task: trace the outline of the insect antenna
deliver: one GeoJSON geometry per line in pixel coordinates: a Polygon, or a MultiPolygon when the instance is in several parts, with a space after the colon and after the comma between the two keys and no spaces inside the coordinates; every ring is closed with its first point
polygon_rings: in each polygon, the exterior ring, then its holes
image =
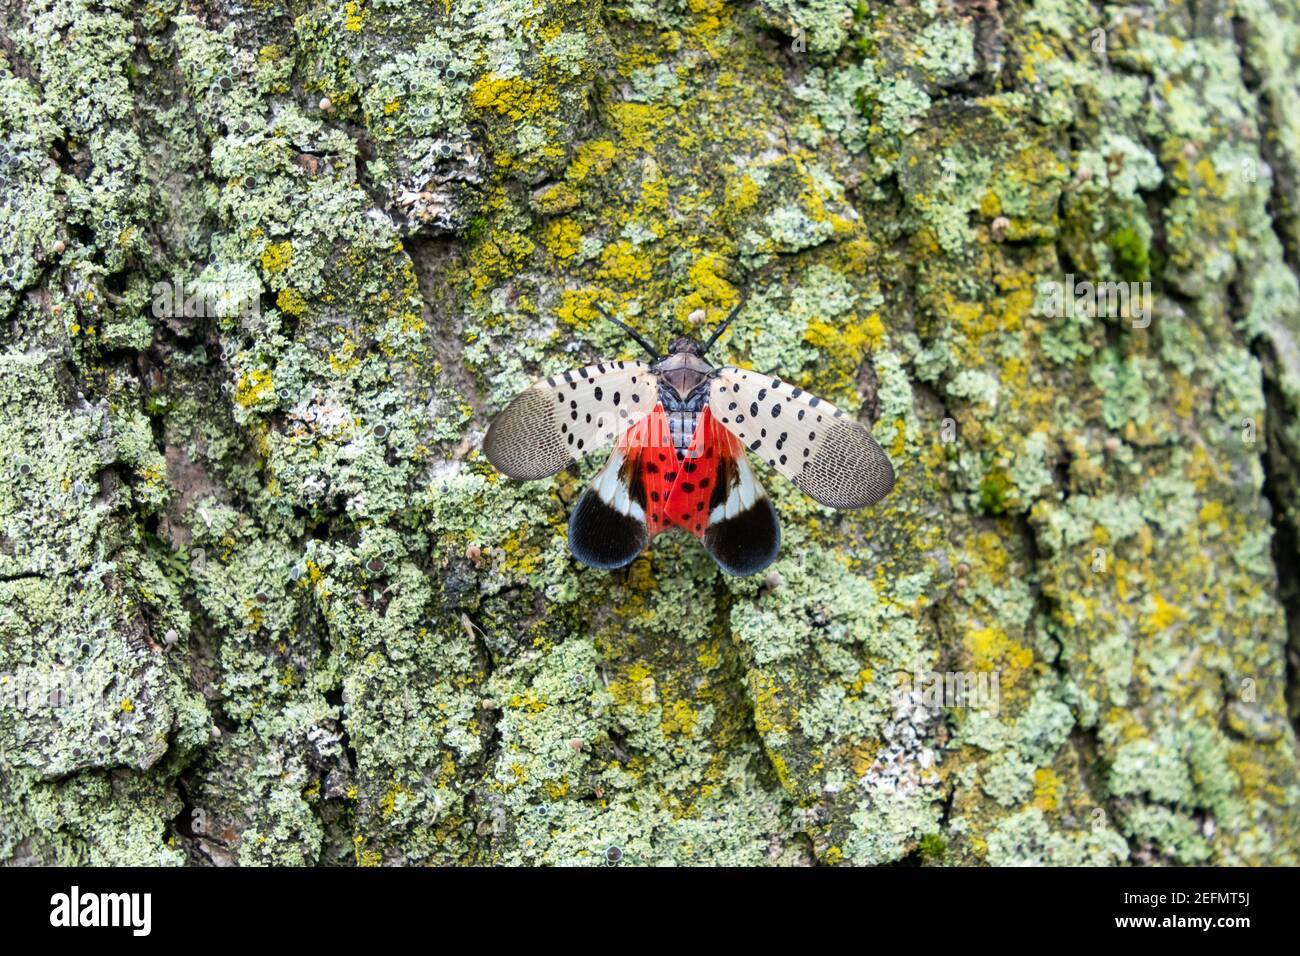
{"type": "Polygon", "coordinates": [[[661,361],[663,357],[649,342],[636,331],[620,320],[609,314],[597,303],[594,307],[607,319],[620,327],[640,345],[656,361],[661,361]]]}
{"type": "Polygon", "coordinates": [[[712,346],[726,329],[746,302],[749,293],[749,289],[747,286],[742,292],[740,299],[727,316],[719,325],[707,341],[702,345],[701,356],[705,355],[712,346]]]}

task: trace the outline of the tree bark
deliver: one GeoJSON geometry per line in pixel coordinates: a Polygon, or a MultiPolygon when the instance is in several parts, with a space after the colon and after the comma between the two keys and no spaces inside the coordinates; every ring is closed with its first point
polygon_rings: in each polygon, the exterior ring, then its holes
{"type": "Polygon", "coordinates": [[[1293,0],[1097,5],[1071,0],[939,0],[894,4],[819,0],[200,2],[0,0],[0,196],[0,861],[36,863],[319,864],[1297,864],[1300,394],[1299,7],[1293,0]],[[478,450],[490,416],[533,379],[639,350],[594,308],[599,303],[658,343],[705,330],[750,293],[714,358],[778,374],[868,422],[899,475],[893,494],[864,512],[832,513],[760,465],[783,524],[783,553],[766,578],[727,578],[689,536],[663,536],[625,573],[577,566],[564,542],[568,511],[602,455],[534,484],[501,478],[478,450]]]}

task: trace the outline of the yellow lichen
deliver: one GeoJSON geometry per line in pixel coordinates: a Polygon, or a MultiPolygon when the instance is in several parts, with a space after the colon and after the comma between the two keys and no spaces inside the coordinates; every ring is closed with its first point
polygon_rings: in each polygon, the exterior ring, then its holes
{"type": "Polygon", "coordinates": [[[255,405],[274,391],[271,373],[260,369],[254,369],[240,376],[233,394],[234,401],[242,408],[248,408],[255,405]]]}
{"type": "Polygon", "coordinates": [[[566,173],[567,178],[576,183],[583,183],[592,176],[602,174],[612,166],[615,156],[615,145],[610,141],[604,139],[585,143],[577,149],[566,173]]]}
{"type": "Polygon", "coordinates": [[[1033,805],[1046,812],[1052,811],[1057,808],[1060,794],[1063,788],[1062,782],[1056,773],[1049,768],[1040,768],[1035,771],[1033,805]]]}
{"type": "Polygon", "coordinates": [[[542,241],[546,248],[558,259],[564,260],[572,258],[579,250],[582,237],[582,231],[578,224],[570,218],[566,217],[554,221],[548,224],[543,233],[542,241]]]}
{"type": "Polygon", "coordinates": [[[276,301],[277,307],[284,313],[297,316],[301,315],[306,311],[307,303],[304,297],[296,288],[285,288],[278,293],[276,301]]]}
{"type": "Polygon", "coordinates": [[[292,263],[293,249],[290,241],[286,240],[277,244],[269,244],[264,248],[260,259],[263,270],[269,276],[279,275],[287,270],[292,263]]]}
{"type": "Polygon", "coordinates": [[[598,273],[601,277],[627,283],[647,282],[651,276],[651,264],[649,258],[642,253],[631,242],[624,240],[613,244],[606,248],[601,256],[601,266],[598,273]]]}
{"type": "Polygon", "coordinates": [[[558,108],[558,98],[553,88],[548,85],[516,77],[505,77],[491,72],[480,78],[472,87],[470,101],[479,110],[491,111],[517,122],[527,119],[534,122],[541,116],[552,112],[558,108]]]}

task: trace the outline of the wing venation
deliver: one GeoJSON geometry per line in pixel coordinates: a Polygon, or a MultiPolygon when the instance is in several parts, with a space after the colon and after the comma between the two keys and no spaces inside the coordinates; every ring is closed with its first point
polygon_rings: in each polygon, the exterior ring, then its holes
{"type": "Polygon", "coordinates": [[[620,435],[646,417],[658,402],[658,383],[648,364],[634,361],[614,361],[567,372],[538,382],[519,394],[493,419],[482,444],[490,463],[507,476],[525,481],[551,476],[589,452],[608,446],[620,435]]]}
{"type": "Polygon", "coordinates": [[[710,409],[724,427],[748,449],[818,502],[840,509],[860,508],[877,502],[888,494],[895,482],[892,465],[881,447],[862,425],[827,402],[781,380],[746,369],[727,367],[718,370],[710,394],[710,409]]]}

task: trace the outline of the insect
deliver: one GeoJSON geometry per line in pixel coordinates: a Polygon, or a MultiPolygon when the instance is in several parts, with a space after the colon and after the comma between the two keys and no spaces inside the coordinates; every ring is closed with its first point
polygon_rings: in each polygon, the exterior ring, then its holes
{"type": "Polygon", "coordinates": [[[678,528],[696,536],[724,572],[744,576],[764,570],[780,552],[778,515],[746,458],[748,450],[819,502],[840,509],[856,509],[879,502],[894,487],[894,471],[884,451],[861,424],[822,400],[774,376],[734,366],[712,367],[705,356],[743,305],[743,298],[703,345],[692,338],[677,338],[663,357],[636,331],[606,313],[649,353],[654,362],[610,361],[550,377],[521,392],[491,423],[482,445],[490,462],[508,477],[530,481],[551,476],[585,455],[613,444],[607,463],[585,489],[572,512],[568,530],[570,547],[577,560],[593,568],[614,569],[629,565],[658,533],[678,528]]]}

